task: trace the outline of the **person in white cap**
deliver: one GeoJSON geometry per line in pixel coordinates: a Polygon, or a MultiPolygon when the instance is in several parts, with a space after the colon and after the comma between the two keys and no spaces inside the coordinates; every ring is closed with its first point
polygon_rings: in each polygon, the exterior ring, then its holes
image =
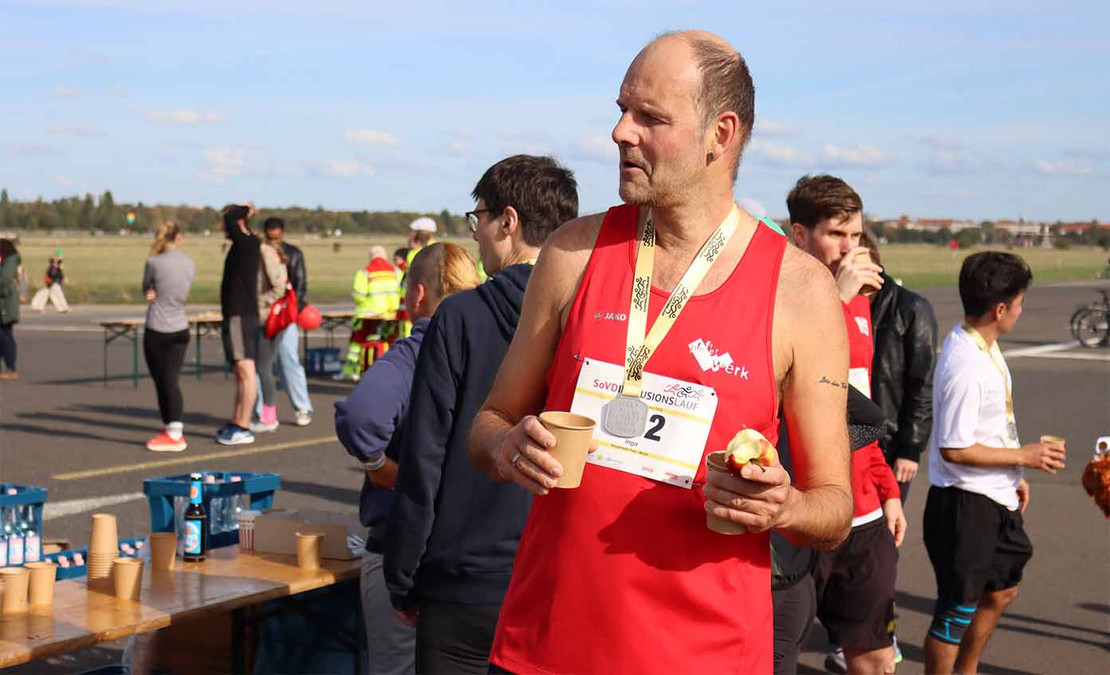
{"type": "MultiPolygon", "coordinates": [[[[413,259],[420,250],[434,242],[434,236],[437,230],[437,224],[435,220],[425,215],[417,218],[410,223],[409,248],[407,255],[405,270],[411,268],[413,259]]],[[[401,279],[400,294],[400,305],[397,315],[396,338],[401,339],[411,336],[412,323],[408,318],[404,300],[407,283],[407,272],[401,279]]]]}

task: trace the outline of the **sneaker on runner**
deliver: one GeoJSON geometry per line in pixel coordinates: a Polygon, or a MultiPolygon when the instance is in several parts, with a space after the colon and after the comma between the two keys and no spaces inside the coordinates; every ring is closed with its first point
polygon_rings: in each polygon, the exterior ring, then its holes
{"type": "Polygon", "coordinates": [[[839,675],[843,675],[847,673],[847,667],[846,660],[843,649],[837,646],[834,650],[827,653],[824,664],[827,671],[839,675]]]}
{"type": "Polygon", "coordinates": [[[249,425],[250,432],[256,433],[273,432],[279,427],[279,423],[277,420],[267,423],[260,420],[252,420],[249,425]]]}
{"type": "Polygon", "coordinates": [[[254,442],[254,437],[250,430],[237,426],[239,425],[229,424],[217,432],[216,437],[217,442],[224,445],[250,444],[254,442]]]}
{"type": "Polygon", "coordinates": [[[296,426],[301,427],[308,426],[312,420],[312,412],[307,410],[296,410],[294,414],[294,422],[296,426]]]}
{"type": "Polygon", "coordinates": [[[147,449],[154,452],[179,452],[187,449],[187,444],[183,436],[176,440],[169,436],[167,433],[163,432],[150,439],[146,444],[147,449]]]}

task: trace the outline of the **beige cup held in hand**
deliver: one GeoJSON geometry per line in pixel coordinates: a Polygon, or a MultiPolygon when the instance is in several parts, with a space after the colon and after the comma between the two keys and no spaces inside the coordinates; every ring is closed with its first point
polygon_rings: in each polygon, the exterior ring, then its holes
{"type": "Polygon", "coordinates": [[[559,488],[577,488],[581,483],[584,468],[589,451],[596,422],[588,417],[572,413],[556,411],[547,411],[540,414],[539,418],[543,426],[556,438],[556,445],[548,451],[562,466],[563,472],[555,484],[559,488]]]}
{"type": "Polygon", "coordinates": [[[25,566],[29,572],[29,600],[31,606],[53,605],[57,565],[52,562],[32,562],[25,566]]]}
{"type": "Polygon", "coordinates": [[[1042,435],[1039,439],[1040,443],[1052,446],[1057,446],[1066,451],[1066,439],[1057,436],[1049,435],[1042,435]]]}
{"type": "Polygon", "coordinates": [[[137,558],[116,558],[113,564],[113,574],[116,599],[138,601],[141,595],[143,561],[137,558]]]}
{"type": "Polygon", "coordinates": [[[309,571],[315,571],[320,569],[322,545],[324,535],[320,533],[307,533],[297,532],[297,557],[298,565],[302,570],[309,571]]]}
{"type": "Polygon", "coordinates": [[[152,532],[149,538],[151,555],[151,570],[157,572],[173,571],[175,565],[177,544],[177,538],[175,532],[152,532]]]}
{"type": "Polygon", "coordinates": [[[3,579],[2,612],[7,614],[23,612],[27,610],[28,602],[28,595],[29,573],[27,569],[22,567],[8,567],[0,569],[0,575],[3,579]]]}
{"type": "MultiPolygon", "coordinates": [[[[744,526],[729,520],[720,518],[707,511],[706,516],[706,524],[709,529],[714,532],[727,535],[745,534],[747,530],[744,526]]],[[[707,454],[706,459],[707,471],[730,473],[727,462],[728,451],[718,451],[707,454]]]]}

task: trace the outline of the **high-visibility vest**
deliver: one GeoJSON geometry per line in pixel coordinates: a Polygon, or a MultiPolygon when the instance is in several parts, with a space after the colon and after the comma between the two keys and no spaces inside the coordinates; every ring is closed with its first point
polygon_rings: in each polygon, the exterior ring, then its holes
{"type": "Polygon", "coordinates": [[[354,300],[356,318],[376,317],[394,319],[400,303],[400,287],[394,267],[384,258],[375,258],[363,269],[357,272],[354,279],[352,296],[354,300]]]}

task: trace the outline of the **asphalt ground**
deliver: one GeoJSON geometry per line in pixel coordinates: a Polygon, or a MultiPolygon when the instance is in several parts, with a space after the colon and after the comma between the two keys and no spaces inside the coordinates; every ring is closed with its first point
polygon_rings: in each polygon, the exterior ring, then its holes
{"type": "MultiPolygon", "coordinates": [[[[192,377],[193,345],[187,353],[184,378],[186,452],[178,454],[151,454],[142,445],[159,427],[154,391],[140,356],[140,383],[132,389],[130,345],[121,340],[109,345],[109,380],[102,383],[103,332],[94,323],[99,320],[142,316],[143,307],[80,306],[67,315],[26,313],[17,328],[21,380],[0,383],[0,480],[47,487],[49,495],[44,537],[66,539],[76,546],[87,545],[89,516],[93,511],[117,514],[122,537],[149,533],[149,509],[142,495],[142,479],[197,470],[275,471],[283,477],[276,504],[288,508],[355,509],[362,471],[334,439],[332,405],[353,387],[317,377],[309,380],[316,416],[310,427],[293,427],[288,398],[279,399],[279,430],[258,436],[255,445],[226,448],[215,443],[213,432],[229,418],[234,383],[225,377],[218,337],[203,341],[202,380],[192,377]]],[[[1080,475],[1099,435],[1110,435],[1110,349],[1082,349],[1072,344],[1067,321],[1076,307],[1095,300],[1096,282],[1034,285],[1017,330],[1001,342],[1014,378],[1016,414],[1023,440],[1050,433],[1068,438],[1069,463],[1056,477],[1031,471],[1032,499],[1025,521],[1036,550],[1017,599],[1003,619],[984,655],[983,671],[1006,673],[1105,673],[1110,642],[1110,528],[1080,485],[1080,475]]],[[[905,658],[899,673],[922,673],[922,642],[930,619],[935,586],[921,536],[922,513],[927,489],[927,466],[923,465],[906,504],[910,530],[902,548],[898,582],[899,638],[905,658]]],[[[119,642],[10,670],[27,673],[72,672],[118,658],[119,642]]],[[[961,312],[955,287],[926,289],[925,293],[936,309],[942,337],[959,322],[961,312]]],[[[824,634],[818,625],[802,658],[800,672],[823,672],[824,634]]]]}

